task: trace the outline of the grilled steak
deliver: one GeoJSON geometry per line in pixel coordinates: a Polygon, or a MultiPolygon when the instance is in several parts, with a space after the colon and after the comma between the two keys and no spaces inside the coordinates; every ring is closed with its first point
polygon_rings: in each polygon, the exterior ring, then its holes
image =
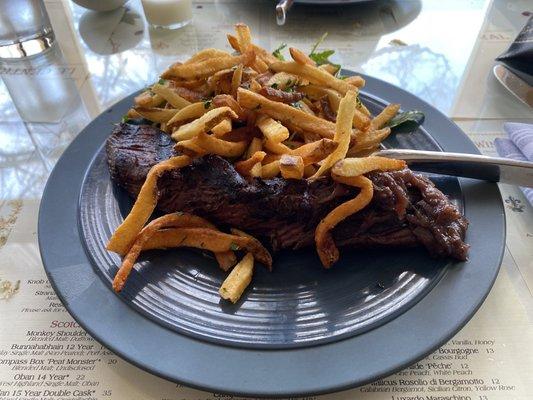
{"type": "MultiPolygon", "coordinates": [[[[159,209],[164,212],[185,211],[201,216],[222,227],[235,227],[248,232],[271,246],[273,250],[302,248],[314,244],[314,231],[320,220],[335,207],[358,194],[358,189],[340,184],[326,177],[314,181],[298,180],[245,178],[240,175],[229,162],[219,156],[209,155],[193,161],[190,166],[165,173],[159,180],[159,209]]],[[[451,202],[426,178],[406,169],[393,172],[373,172],[366,175],[374,184],[374,197],[367,207],[339,224],[334,230],[333,235],[337,246],[364,247],[410,247],[422,245],[434,256],[449,256],[462,260],[466,260],[468,247],[463,241],[468,222],[451,202]]],[[[137,195],[150,167],[176,154],[170,136],[150,125],[119,124],[107,141],[108,163],[112,179],[133,197],[137,195]]]]}

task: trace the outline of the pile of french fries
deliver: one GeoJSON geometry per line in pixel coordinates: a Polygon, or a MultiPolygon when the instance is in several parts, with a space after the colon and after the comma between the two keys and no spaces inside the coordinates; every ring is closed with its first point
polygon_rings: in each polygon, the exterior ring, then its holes
{"type": "Polygon", "coordinates": [[[251,281],[255,259],[271,269],[272,257],[258,240],[238,230],[227,233],[221,232],[207,221],[193,215],[170,214],[147,223],[157,204],[157,178],[167,170],[188,166],[194,158],[214,154],[230,159],[239,173],[250,178],[321,179],[325,174],[341,183],[359,188],[359,195],[332,210],[317,226],[315,236],[317,251],[323,265],[328,268],[338,260],[339,254],[330,232],[340,222],[369,204],[373,195],[372,182],[363,174],[376,170],[388,171],[405,168],[405,162],[371,155],[391,132],[386,123],[398,113],[399,104],[390,104],[378,115],[373,117],[358,97],[358,90],[366,83],[360,76],[340,77],[338,67],[331,64],[318,65],[305,53],[295,48],[288,49],[293,61],[282,61],[252,42],[250,30],[245,24],[236,24],[236,35],[227,36],[234,53],[213,49],[202,50],[183,63],[175,63],[162,73],[160,81],[135,98],[135,106],[127,113],[127,118],[143,118],[150,121],[172,137],[181,156],[174,157],[155,166],[150,171],[132,210],[110,239],[107,248],[125,257],[112,285],[117,292],[121,290],[140,252],[144,250],[185,246],[212,251],[222,270],[233,269],[220,288],[220,296],[235,303],[251,281]],[[239,249],[246,254],[238,264],[235,253],[239,249]]]}

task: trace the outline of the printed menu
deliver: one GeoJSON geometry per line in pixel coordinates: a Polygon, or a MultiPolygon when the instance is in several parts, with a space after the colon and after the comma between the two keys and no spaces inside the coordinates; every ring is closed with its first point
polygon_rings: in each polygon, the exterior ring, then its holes
{"type": "MultiPolygon", "coordinates": [[[[57,399],[130,399],[181,400],[230,398],[223,394],[202,392],[160,379],[127,363],[90,337],[66,312],[46,278],[39,256],[35,233],[38,207],[35,201],[3,203],[0,209],[2,223],[3,245],[0,249],[0,307],[2,317],[0,327],[0,398],[4,400],[57,399]]],[[[533,385],[533,327],[530,308],[522,302],[512,277],[517,268],[510,253],[506,252],[501,272],[488,298],[479,311],[463,330],[449,342],[429,356],[404,370],[363,387],[319,397],[331,399],[394,400],[486,400],[530,399],[533,385]]]]}

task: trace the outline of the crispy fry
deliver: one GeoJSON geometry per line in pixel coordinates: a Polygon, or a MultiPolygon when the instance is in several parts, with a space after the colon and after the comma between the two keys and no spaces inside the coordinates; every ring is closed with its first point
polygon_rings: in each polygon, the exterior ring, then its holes
{"type": "Polygon", "coordinates": [[[357,91],[357,87],[345,82],[344,80],[339,79],[325,71],[317,67],[309,65],[302,65],[295,62],[279,62],[271,64],[270,68],[277,72],[286,72],[301,76],[313,83],[329,87],[336,90],[344,96],[348,91],[353,90],[357,91]]]}
{"type": "Polygon", "coordinates": [[[332,64],[324,64],[317,67],[322,70],[323,70],[332,75],[334,75],[338,72],[339,68],[339,67],[332,64]]]}
{"type": "Polygon", "coordinates": [[[289,137],[289,132],[287,128],[277,121],[271,118],[264,115],[260,115],[256,120],[256,124],[263,134],[267,140],[274,142],[281,142],[287,140],[289,137]]]}
{"type": "Polygon", "coordinates": [[[136,106],[135,110],[140,116],[153,122],[161,123],[165,122],[165,123],[169,121],[179,110],[175,109],[153,108],[148,109],[137,107],[136,106]]]}
{"type": "Polygon", "coordinates": [[[235,142],[231,142],[217,138],[202,131],[200,131],[197,136],[198,140],[198,144],[210,154],[215,154],[220,156],[229,157],[237,157],[241,155],[245,152],[248,142],[246,141],[235,142]]]}
{"type": "Polygon", "coordinates": [[[345,78],[344,80],[348,83],[359,88],[363,87],[365,85],[365,81],[364,80],[361,76],[356,75],[345,78]]]}
{"type": "Polygon", "coordinates": [[[357,96],[355,91],[349,91],[341,101],[336,123],[336,132],[334,140],[338,145],[337,149],[326,158],[315,175],[310,178],[315,179],[319,177],[328,170],[338,161],[345,157],[349,147],[352,130],[352,123],[355,109],[356,97],[357,96]]]}
{"type": "Polygon", "coordinates": [[[279,163],[280,171],[283,178],[288,179],[302,179],[304,172],[304,163],[302,158],[303,157],[285,154],[281,156],[279,163]]]}
{"type": "Polygon", "coordinates": [[[235,70],[233,74],[231,83],[232,89],[231,93],[235,98],[237,94],[237,90],[240,86],[242,81],[243,70],[243,66],[244,65],[240,64],[239,65],[235,70]]]}
{"type": "Polygon", "coordinates": [[[242,23],[236,23],[235,26],[237,37],[239,49],[240,52],[243,53],[248,50],[250,46],[252,41],[251,38],[251,33],[249,28],[246,24],[242,23]]]}
{"type": "Polygon", "coordinates": [[[126,114],[129,119],[135,119],[142,118],[142,117],[134,108],[128,110],[127,114],[126,114]]]}
{"type": "Polygon", "coordinates": [[[323,138],[319,140],[314,142],[308,143],[291,151],[291,154],[301,156],[303,160],[305,166],[319,162],[325,158],[338,148],[338,143],[333,140],[323,138]]]}
{"type": "MultiPolygon", "coordinates": [[[[208,228],[177,228],[166,230],[164,234],[168,236],[166,243],[169,247],[192,247],[215,252],[226,252],[238,248],[244,249],[250,252],[270,270],[272,263],[271,257],[267,250],[256,239],[227,234],[208,228]]],[[[113,283],[113,288],[117,293],[122,289],[136,261],[146,242],[160,229],[167,223],[164,216],[151,222],[141,231],[125,257],[119,270],[115,276],[113,283]]]]}
{"type": "Polygon", "coordinates": [[[280,160],[276,160],[262,166],[261,175],[262,179],[270,179],[276,177],[280,172],[280,160]]]}
{"type": "Polygon", "coordinates": [[[212,48],[208,48],[198,52],[185,62],[184,64],[192,64],[214,58],[227,57],[231,57],[231,54],[225,51],[212,48]]]}
{"type": "Polygon", "coordinates": [[[218,124],[214,126],[211,130],[214,135],[218,137],[222,137],[223,136],[231,131],[232,131],[232,123],[230,118],[225,118],[218,124]]]}
{"type": "Polygon", "coordinates": [[[130,212],[126,218],[115,231],[106,246],[107,250],[123,255],[127,253],[137,235],[148,220],[156,206],[157,198],[157,179],[166,171],[183,167],[189,164],[192,160],[187,156],[177,156],[169,159],[158,164],[151,168],[135,202],[130,212]]]}
{"type": "Polygon", "coordinates": [[[247,90],[239,88],[237,98],[238,103],[243,107],[252,110],[257,110],[281,122],[282,123],[286,121],[299,126],[303,130],[319,134],[323,137],[329,138],[333,138],[335,134],[335,125],[332,123],[306,113],[301,110],[282,103],[269,100],[262,96],[247,90]]]}
{"type": "Polygon", "coordinates": [[[385,139],[391,132],[390,128],[386,127],[379,130],[367,132],[365,134],[356,136],[355,143],[353,147],[355,151],[362,149],[367,149],[370,147],[377,145],[385,139]]]}
{"type": "Polygon", "coordinates": [[[202,102],[198,102],[189,105],[178,111],[166,124],[171,127],[180,125],[186,122],[200,117],[212,109],[212,105],[208,105],[207,109],[206,106],[207,105],[202,102]]]}
{"type": "Polygon", "coordinates": [[[262,150],[262,139],[260,138],[254,137],[250,143],[250,144],[247,150],[244,159],[248,159],[253,156],[256,152],[258,152],[262,150]]]}
{"type": "Polygon", "coordinates": [[[284,144],[280,142],[274,142],[270,140],[266,139],[263,142],[263,147],[267,150],[272,153],[281,155],[284,154],[290,154],[292,151],[289,147],[284,144]]]}
{"type": "Polygon", "coordinates": [[[235,253],[231,250],[227,251],[221,252],[214,252],[215,259],[216,259],[219,266],[223,271],[227,271],[236,264],[237,260],[235,253]]]}
{"type": "Polygon", "coordinates": [[[136,105],[145,108],[151,108],[160,106],[165,100],[163,97],[157,94],[153,94],[149,91],[146,91],[135,97],[134,101],[136,105]]]}
{"type": "Polygon", "coordinates": [[[251,169],[250,172],[250,176],[255,177],[259,177],[259,179],[262,175],[262,167],[261,162],[257,162],[251,169]]]}
{"type": "MultiPolygon", "coordinates": [[[[168,214],[163,217],[165,222],[165,228],[207,228],[217,230],[215,226],[203,218],[191,214],[177,213],[172,214],[168,214]]],[[[173,245],[172,236],[165,230],[158,230],[146,241],[141,250],[160,249],[165,249],[171,247],[176,247],[173,245]]],[[[214,254],[219,266],[222,270],[226,271],[237,262],[235,254],[232,250],[221,252],[215,252],[214,254]]]]}
{"type": "Polygon", "coordinates": [[[233,67],[240,64],[248,65],[255,58],[253,50],[237,56],[223,57],[216,57],[189,64],[174,65],[162,75],[163,78],[194,79],[205,78],[210,76],[219,71],[233,67]]]}
{"type": "Polygon", "coordinates": [[[175,108],[181,109],[191,104],[191,102],[185,99],[179,95],[177,90],[170,87],[159,84],[152,85],[152,91],[166,100],[170,104],[175,108]]]}
{"type": "Polygon", "coordinates": [[[318,225],[315,232],[315,241],[319,257],[324,267],[328,268],[338,260],[339,256],[339,252],[334,242],[330,231],[340,222],[346,218],[367,206],[373,198],[373,186],[372,181],[363,176],[357,176],[355,177],[339,177],[338,180],[342,183],[361,188],[360,192],[355,198],[340,205],[330,212],[318,225]]]}
{"type": "Polygon", "coordinates": [[[211,110],[195,120],[187,124],[180,126],[172,135],[172,140],[178,141],[186,139],[190,139],[198,135],[198,134],[207,132],[222,121],[227,118],[237,119],[238,117],[230,107],[220,107],[211,110]]]}
{"type": "MultiPolygon", "coordinates": [[[[275,57],[269,52],[263,48],[252,43],[251,47],[256,54],[268,65],[279,60],[275,57]]],[[[227,34],[227,38],[230,45],[236,51],[240,52],[240,48],[238,38],[230,34],[227,34]]]]}
{"type": "Polygon", "coordinates": [[[308,56],[300,50],[296,48],[290,47],[289,50],[290,54],[294,61],[298,63],[303,65],[308,64],[306,65],[316,66],[316,62],[314,61],[308,56]]]}
{"type": "MultiPolygon", "coordinates": [[[[288,88],[298,85],[304,85],[309,82],[305,82],[302,78],[295,75],[284,72],[279,72],[275,74],[267,81],[266,86],[274,87],[281,90],[285,90],[288,88]]],[[[277,63],[277,58],[276,61],[277,63]]]]}
{"type": "Polygon", "coordinates": [[[292,105],[300,109],[306,113],[310,115],[316,116],[315,115],[315,113],[313,111],[306,102],[302,100],[292,105]]]}
{"type": "MultiPolygon", "coordinates": [[[[342,97],[338,92],[332,89],[319,86],[315,85],[307,85],[309,86],[300,87],[298,90],[315,100],[318,100],[324,96],[327,96],[331,108],[334,112],[338,112],[339,105],[342,97]]],[[[359,105],[363,103],[358,103],[358,107],[355,111],[353,122],[354,127],[360,130],[366,130],[370,125],[370,119],[367,114],[368,110],[367,109],[365,113],[359,105]]]]}
{"type": "Polygon", "coordinates": [[[175,144],[175,149],[179,152],[192,158],[200,157],[208,153],[198,144],[198,140],[195,136],[195,138],[183,140],[175,144]]]}
{"type": "Polygon", "coordinates": [[[261,91],[262,87],[255,79],[251,79],[250,82],[250,90],[253,92],[257,92],[261,91]]]}
{"type": "Polygon", "coordinates": [[[376,156],[370,156],[363,158],[346,158],[337,162],[332,169],[332,173],[338,176],[342,176],[346,177],[362,175],[375,170],[387,171],[404,169],[406,165],[405,161],[376,156]]]}
{"type": "Polygon", "coordinates": [[[266,155],[266,153],[262,151],[257,151],[249,158],[245,160],[235,163],[235,169],[242,175],[251,175],[251,171],[254,167],[257,164],[261,165],[262,161],[266,155]]]}
{"type": "Polygon", "coordinates": [[[400,104],[389,104],[373,119],[371,123],[371,127],[375,130],[382,128],[387,122],[395,116],[400,108],[400,104]]]}
{"type": "Polygon", "coordinates": [[[252,278],[254,263],[254,259],[252,253],[247,253],[243,258],[233,269],[224,281],[219,290],[220,297],[235,303],[240,299],[244,291],[250,283],[252,278]]]}
{"type": "Polygon", "coordinates": [[[238,119],[245,122],[248,118],[248,111],[241,107],[235,99],[231,96],[227,94],[221,94],[213,97],[212,104],[216,107],[220,107],[225,106],[229,107],[238,115],[238,119]]]}
{"type": "Polygon", "coordinates": [[[209,228],[179,228],[175,229],[167,229],[168,234],[167,243],[168,247],[193,247],[207,250],[215,252],[223,252],[233,250],[244,250],[252,253],[255,259],[263,264],[270,270],[272,266],[272,259],[270,254],[262,244],[256,239],[251,236],[243,236],[232,234],[223,233],[209,228]]]}

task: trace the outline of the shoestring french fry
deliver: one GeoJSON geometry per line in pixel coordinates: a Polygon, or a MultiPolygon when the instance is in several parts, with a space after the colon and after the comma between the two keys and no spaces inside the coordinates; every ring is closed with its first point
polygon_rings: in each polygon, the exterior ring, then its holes
{"type": "Polygon", "coordinates": [[[187,156],[177,156],[169,159],[158,164],[151,168],[144,183],[130,212],[126,218],[114,232],[106,247],[110,251],[114,252],[120,255],[125,255],[131,246],[137,235],[148,220],[153,212],[157,204],[157,179],[165,172],[171,170],[180,168],[190,164],[191,158],[187,156]]]}
{"type": "Polygon", "coordinates": [[[286,179],[302,179],[304,172],[304,164],[303,160],[301,156],[297,156],[286,154],[281,156],[279,162],[279,166],[282,177],[286,179]]]}
{"type": "Polygon", "coordinates": [[[289,51],[291,56],[294,61],[298,63],[303,65],[308,64],[306,65],[316,66],[316,62],[314,61],[307,55],[300,50],[296,48],[290,46],[289,51]]]}
{"type": "Polygon", "coordinates": [[[161,97],[175,108],[181,109],[191,104],[191,102],[185,99],[179,95],[177,90],[165,85],[158,84],[154,84],[151,89],[155,94],[161,97]]]}
{"type": "Polygon", "coordinates": [[[240,105],[245,108],[258,111],[271,117],[281,122],[288,121],[298,126],[302,129],[311,132],[319,134],[323,137],[329,138],[333,138],[335,134],[335,125],[330,122],[306,113],[299,109],[283,103],[272,101],[258,94],[239,87],[237,96],[237,100],[240,105]]]}
{"type": "Polygon", "coordinates": [[[295,62],[284,62],[281,61],[270,65],[271,69],[277,72],[285,72],[300,76],[308,80],[312,83],[325,86],[336,90],[342,95],[351,90],[357,90],[357,87],[348,83],[341,79],[339,79],[327,72],[317,67],[305,64],[306,65],[299,64],[295,62]]]}
{"type": "Polygon", "coordinates": [[[355,91],[349,91],[340,103],[336,124],[336,131],[334,140],[338,145],[336,149],[328,156],[315,174],[310,179],[315,179],[319,177],[332,167],[336,162],[344,158],[348,150],[352,131],[352,123],[355,110],[356,100],[357,95],[355,91]]]}
{"type": "Polygon", "coordinates": [[[197,134],[198,144],[209,154],[215,154],[220,156],[233,158],[242,155],[245,151],[248,144],[248,141],[232,142],[226,141],[222,139],[217,138],[202,131],[197,134]]]}
{"type": "Polygon", "coordinates": [[[156,108],[151,108],[147,109],[139,107],[136,107],[134,110],[142,117],[153,122],[160,123],[166,123],[180,110],[176,109],[156,108]]]}
{"type": "Polygon", "coordinates": [[[238,117],[230,107],[220,107],[218,108],[214,108],[195,120],[187,124],[180,126],[172,135],[172,139],[178,141],[186,139],[190,139],[198,135],[198,134],[207,132],[212,128],[217,125],[223,120],[227,118],[237,119],[238,117]]]}
{"type": "Polygon", "coordinates": [[[371,120],[371,125],[374,130],[377,130],[381,128],[391,119],[396,115],[400,108],[400,104],[389,104],[375,117],[371,120]]]}
{"type": "Polygon", "coordinates": [[[352,186],[359,187],[361,190],[355,198],[339,205],[322,219],[318,225],[315,232],[315,241],[318,254],[323,266],[327,268],[331,267],[339,258],[339,252],[334,242],[331,231],[337,224],[367,206],[373,198],[373,186],[372,181],[363,176],[357,176],[355,177],[340,177],[336,179],[340,182],[352,186]]]}
{"type": "Polygon", "coordinates": [[[241,297],[244,291],[251,282],[253,273],[254,261],[253,255],[250,253],[246,253],[242,260],[234,267],[219,289],[219,293],[222,298],[230,301],[235,304],[241,297]]]}

